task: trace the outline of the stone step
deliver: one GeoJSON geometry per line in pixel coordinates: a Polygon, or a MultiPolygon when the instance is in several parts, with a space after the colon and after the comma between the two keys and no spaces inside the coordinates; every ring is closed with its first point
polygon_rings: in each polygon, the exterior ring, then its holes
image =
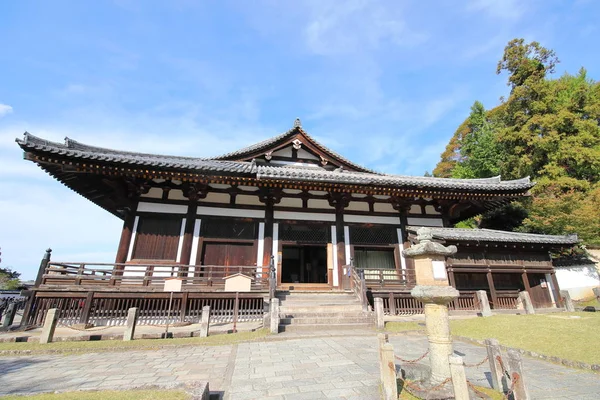
{"type": "Polygon", "coordinates": [[[316,295],[308,295],[304,296],[290,295],[285,296],[276,296],[282,301],[318,301],[316,302],[325,301],[359,301],[358,297],[351,295],[322,295],[324,296],[316,295]]]}
{"type": "Polygon", "coordinates": [[[281,318],[305,318],[309,317],[311,318],[315,317],[324,318],[330,318],[353,317],[372,317],[373,314],[366,313],[353,311],[325,312],[318,313],[312,312],[282,312],[280,309],[280,314],[281,318]]]}
{"type": "Polygon", "coordinates": [[[366,316],[358,316],[352,317],[347,316],[343,317],[310,317],[296,318],[298,317],[290,318],[280,318],[280,325],[326,325],[347,324],[360,323],[373,324],[373,318],[366,316]]]}
{"type": "Polygon", "coordinates": [[[373,323],[344,323],[342,324],[331,324],[303,325],[299,324],[285,325],[279,325],[279,332],[306,332],[325,331],[348,330],[365,330],[373,328],[373,323]]]}
{"type": "Polygon", "coordinates": [[[295,305],[291,306],[285,305],[280,306],[280,314],[307,313],[313,314],[322,313],[330,313],[351,312],[355,312],[357,313],[362,312],[362,306],[359,304],[350,304],[346,305],[295,305]]]}

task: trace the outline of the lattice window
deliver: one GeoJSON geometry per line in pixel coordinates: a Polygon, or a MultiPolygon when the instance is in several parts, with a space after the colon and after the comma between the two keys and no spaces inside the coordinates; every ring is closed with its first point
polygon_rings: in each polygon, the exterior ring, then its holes
{"type": "Polygon", "coordinates": [[[395,228],[391,227],[350,227],[350,244],[392,244],[397,243],[397,233],[395,228]]]}
{"type": "Polygon", "coordinates": [[[320,225],[304,225],[280,224],[279,229],[279,240],[286,241],[316,243],[328,243],[330,240],[329,231],[329,227],[320,225]]]}
{"type": "Polygon", "coordinates": [[[201,226],[201,235],[206,238],[229,239],[241,239],[252,240],[257,237],[256,228],[256,223],[252,221],[239,221],[231,220],[209,219],[203,220],[201,226]]]}

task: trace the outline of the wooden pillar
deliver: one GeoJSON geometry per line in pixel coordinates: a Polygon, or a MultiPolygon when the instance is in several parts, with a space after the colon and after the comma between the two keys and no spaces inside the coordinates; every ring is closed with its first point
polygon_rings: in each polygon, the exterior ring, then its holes
{"type": "Polygon", "coordinates": [[[450,267],[448,270],[448,276],[449,282],[451,286],[456,288],[456,285],[454,273],[453,269],[450,267]]]}
{"type": "MultiPolygon", "coordinates": [[[[189,265],[191,260],[190,260],[192,248],[194,228],[196,217],[196,202],[192,201],[188,204],[188,208],[184,230],[184,234],[180,262],[183,265],[189,265]]],[[[187,276],[187,268],[184,270],[179,270],[179,276],[187,276]]]]}
{"type": "Polygon", "coordinates": [[[492,272],[488,270],[487,275],[488,286],[489,286],[491,296],[493,305],[492,309],[497,307],[497,295],[494,283],[493,278],[492,272]]]}
{"type": "Polygon", "coordinates": [[[94,296],[94,292],[90,291],[89,293],[88,291],[82,312],[79,322],[81,324],[87,324],[89,320],[92,305],[94,296]]]}
{"type": "Polygon", "coordinates": [[[345,254],[344,226],[343,213],[344,206],[337,206],[336,209],[336,219],[335,223],[336,227],[336,249],[337,253],[338,275],[338,281],[340,285],[340,288],[349,288],[349,281],[348,277],[344,273],[344,266],[346,265],[345,254]]]}
{"type": "Polygon", "coordinates": [[[273,233],[274,211],[274,204],[270,201],[265,201],[265,214],[264,233],[264,237],[263,264],[263,273],[267,273],[271,261],[271,257],[273,253],[273,233]]]}
{"type": "Polygon", "coordinates": [[[556,277],[555,272],[550,273],[552,281],[552,285],[554,288],[554,292],[555,302],[557,307],[562,307],[564,306],[562,298],[560,294],[560,288],[556,277]]]}
{"type": "MultiPolygon", "coordinates": [[[[115,261],[115,263],[124,263],[126,262],[132,236],[135,217],[134,213],[128,212],[125,217],[120,240],[115,261]]],[[[118,270],[122,270],[122,268],[118,268],[118,270]]]]}
{"type": "Polygon", "coordinates": [[[525,270],[522,274],[522,278],[524,285],[526,291],[531,294],[531,288],[529,283],[528,276],[526,271],[525,270]]]}

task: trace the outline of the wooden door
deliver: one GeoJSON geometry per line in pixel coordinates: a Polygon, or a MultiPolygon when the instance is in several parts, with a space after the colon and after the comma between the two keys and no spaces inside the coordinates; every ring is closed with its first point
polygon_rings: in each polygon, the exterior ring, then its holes
{"type": "Polygon", "coordinates": [[[253,243],[234,243],[212,242],[205,242],[203,248],[202,264],[206,274],[208,271],[213,278],[222,278],[228,275],[239,272],[237,269],[223,268],[210,268],[210,266],[223,266],[227,267],[236,266],[256,266],[256,256],[253,243]]]}
{"type": "Polygon", "coordinates": [[[529,274],[530,294],[533,305],[536,308],[548,308],[552,307],[552,301],[549,290],[549,285],[545,278],[545,274],[529,274]]]}

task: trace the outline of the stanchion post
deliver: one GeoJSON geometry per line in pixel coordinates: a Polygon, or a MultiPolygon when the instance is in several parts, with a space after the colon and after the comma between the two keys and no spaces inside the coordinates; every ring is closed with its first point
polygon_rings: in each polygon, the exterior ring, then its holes
{"type": "Polygon", "coordinates": [[[492,384],[492,388],[497,391],[504,392],[504,387],[505,377],[503,372],[503,368],[501,362],[501,353],[499,344],[498,340],[494,339],[486,339],[485,343],[487,351],[488,360],[490,368],[492,384]]]}
{"type": "Polygon", "coordinates": [[[389,343],[385,343],[381,349],[381,361],[380,365],[381,371],[382,383],[385,400],[397,400],[398,396],[397,377],[394,356],[394,351],[393,346],[389,343]]]}
{"type": "Polygon", "coordinates": [[[8,305],[4,319],[2,327],[2,330],[9,330],[13,323],[16,313],[17,309],[17,305],[14,301],[8,305]]]}
{"type": "Polygon", "coordinates": [[[487,317],[492,316],[492,312],[491,311],[487,294],[487,292],[483,290],[478,290],[480,291],[476,291],[476,297],[480,304],[480,312],[482,317],[487,317]]]}
{"type": "Polygon", "coordinates": [[[469,393],[464,363],[462,357],[454,355],[449,355],[449,362],[451,375],[454,392],[454,398],[457,400],[469,400],[469,393]]]}
{"type": "Polygon", "coordinates": [[[562,290],[560,291],[560,295],[564,300],[565,310],[568,312],[574,312],[575,310],[574,305],[569,292],[568,290],[562,290]]]}
{"type": "Polygon", "coordinates": [[[531,398],[528,392],[523,375],[523,366],[522,357],[520,352],[514,349],[510,349],[507,353],[508,353],[511,381],[512,379],[511,386],[513,386],[513,394],[514,400],[530,400],[531,398]]]}

